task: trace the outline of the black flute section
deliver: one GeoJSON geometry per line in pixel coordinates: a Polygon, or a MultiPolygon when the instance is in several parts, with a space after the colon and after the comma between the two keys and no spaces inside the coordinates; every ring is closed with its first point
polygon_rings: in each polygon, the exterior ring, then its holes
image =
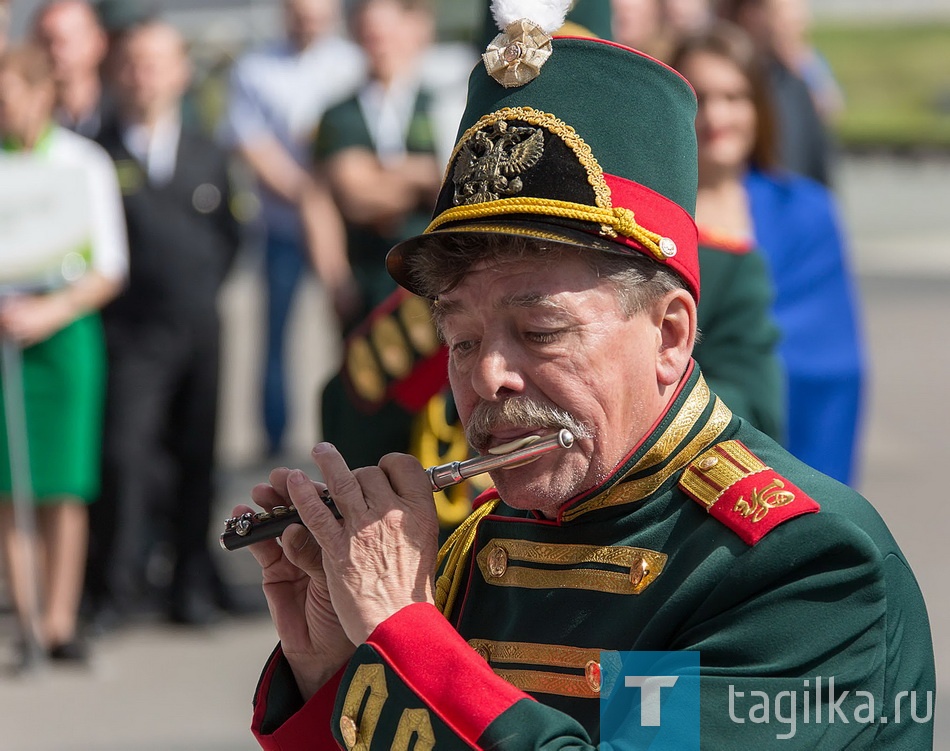
{"type": "MultiPolygon", "coordinates": [[[[459,483],[471,477],[495,470],[526,464],[553,450],[570,448],[574,442],[574,436],[569,430],[562,429],[557,432],[546,436],[533,436],[519,441],[518,446],[508,452],[484,455],[463,461],[457,461],[425,469],[434,492],[459,483]]],[[[299,514],[293,506],[275,506],[270,512],[248,513],[226,520],[225,529],[219,538],[221,546],[227,550],[236,550],[263,540],[279,537],[286,527],[294,523],[300,523],[299,514]]],[[[324,490],[320,497],[338,519],[343,519],[328,491],[324,490]]]]}

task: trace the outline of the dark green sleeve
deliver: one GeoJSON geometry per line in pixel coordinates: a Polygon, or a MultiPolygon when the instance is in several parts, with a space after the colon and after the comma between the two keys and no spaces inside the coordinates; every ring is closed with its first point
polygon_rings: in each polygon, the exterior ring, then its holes
{"type": "Polygon", "coordinates": [[[694,350],[694,355],[710,387],[733,411],[776,440],[782,440],[784,431],[784,383],[782,367],[777,352],[779,332],[770,312],[774,291],[764,260],[758,252],[735,253],[701,246],[699,250],[700,268],[703,288],[698,311],[700,339],[694,350]]]}
{"type": "Polygon", "coordinates": [[[886,725],[879,722],[881,715],[888,715],[886,677],[887,589],[882,555],[874,542],[848,518],[824,512],[804,515],[775,528],[737,560],[670,645],[675,649],[699,651],[701,663],[701,741],[703,749],[740,748],[877,749],[877,736],[886,725]]]}
{"type": "Polygon", "coordinates": [[[320,122],[312,147],[312,156],[315,162],[326,160],[339,152],[352,147],[372,148],[372,141],[356,98],[352,98],[333,107],[326,112],[320,122]]]}

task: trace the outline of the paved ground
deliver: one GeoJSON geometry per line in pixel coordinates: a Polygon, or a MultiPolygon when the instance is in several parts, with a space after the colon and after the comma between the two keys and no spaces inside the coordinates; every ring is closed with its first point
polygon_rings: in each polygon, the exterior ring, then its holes
{"type": "MultiPolygon", "coordinates": [[[[946,581],[950,511],[939,467],[948,460],[950,356],[945,329],[950,317],[950,161],[894,162],[883,158],[844,162],[838,187],[854,239],[854,259],[860,278],[873,369],[861,490],[879,507],[915,569],[931,613],[942,692],[938,694],[937,751],[950,751],[950,601],[946,581]]],[[[98,641],[93,667],[82,671],[49,670],[23,679],[2,671],[3,656],[0,652],[0,751],[242,751],[257,748],[248,732],[250,698],[260,667],[276,639],[268,618],[257,616],[197,632],[149,624],[98,641]]],[[[256,419],[255,382],[259,335],[259,297],[252,264],[247,263],[231,281],[223,302],[227,323],[229,374],[225,387],[221,454],[227,468],[222,472],[221,518],[267,473],[255,460],[261,445],[256,419]]],[[[291,427],[288,462],[302,465],[316,433],[313,393],[335,366],[338,355],[327,325],[325,302],[312,284],[302,297],[294,318],[294,400],[299,411],[291,427]]],[[[233,583],[257,592],[257,572],[247,552],[220,552],[222,562],[233,583]]],[[[0,612],[0,649],[13,637],[9,615],[0,612]]]]}

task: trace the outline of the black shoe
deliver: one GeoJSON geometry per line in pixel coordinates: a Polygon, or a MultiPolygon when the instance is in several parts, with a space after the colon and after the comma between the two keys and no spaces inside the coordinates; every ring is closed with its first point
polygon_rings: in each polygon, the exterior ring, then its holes
{"type": "Polygon", "coordinates": [[[48,649],[48,656],[50,660],[64,663],[83,664],[87,663],[89,659],[89,651],[87,645],[81,640],[75,638],[69,641],[53,646],[48,649]]]}

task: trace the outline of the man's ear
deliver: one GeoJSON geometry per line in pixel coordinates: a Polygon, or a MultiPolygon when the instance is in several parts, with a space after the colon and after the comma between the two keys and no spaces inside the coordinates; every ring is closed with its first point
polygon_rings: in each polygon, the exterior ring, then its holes
{"type": "Polygon", "coordinates": [[[689,292],[681,288],[668,293],[656,304],[656,320],[659,330],[657,358],[657,376],[660,383],[667,386],[671,386],[679,382],[688,367],[696,340],[697,322],[697,309],[695,300],[689,292]]]}

